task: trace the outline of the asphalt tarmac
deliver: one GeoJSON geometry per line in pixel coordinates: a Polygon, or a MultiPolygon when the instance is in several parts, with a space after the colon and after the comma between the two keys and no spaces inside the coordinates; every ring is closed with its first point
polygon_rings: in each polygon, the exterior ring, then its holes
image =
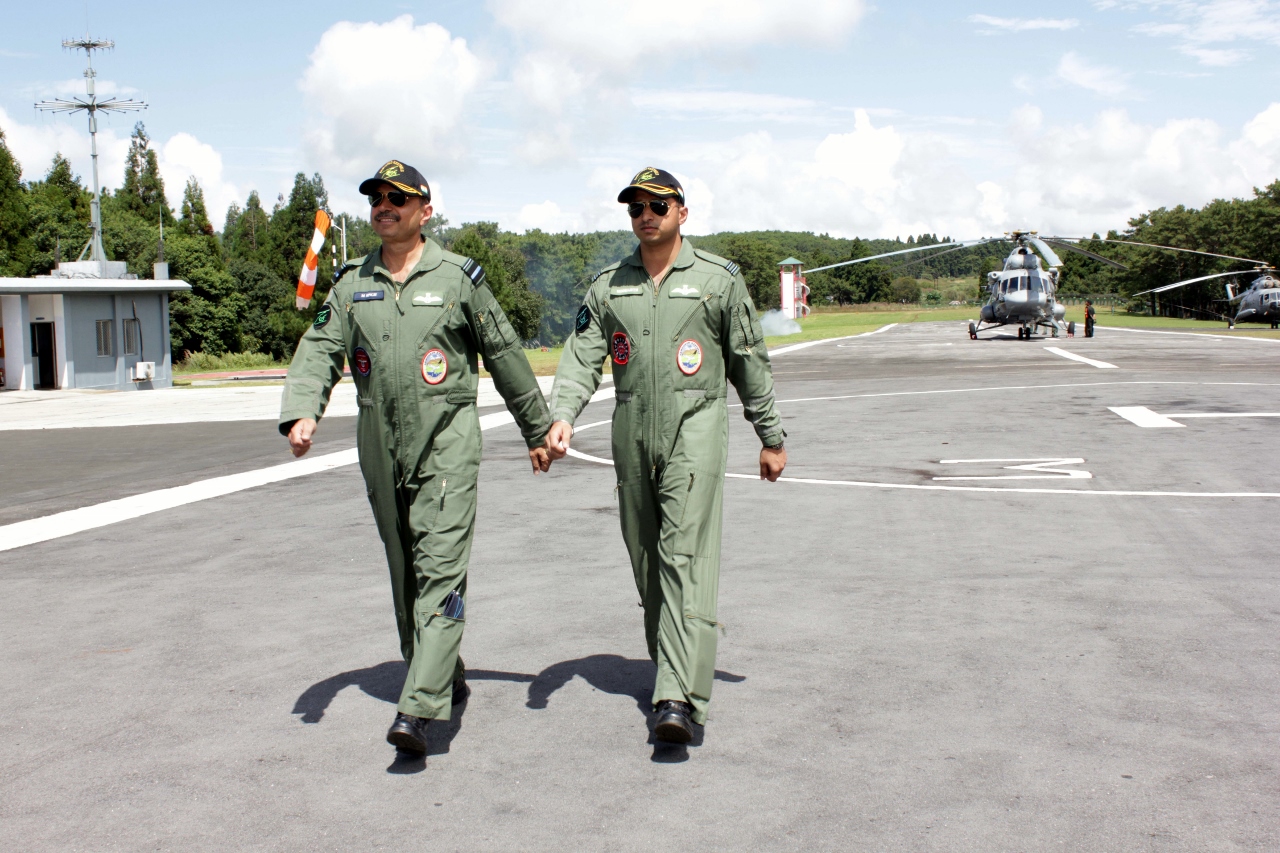
{"type": "MultiPolygon", "coordinates": [[[[1280,849],[1280,569],[1274,555],[1280,417],[1280,383],[1274,342],[1102,330],[1094,340],[968,340],[963,323],[917,324],[780,354],[774,361],[790,459],[785,483],[755,481],[755,436],[734,410],[727,481],[718,681],[709,724],[690,748],[653,744],[646,715],[652,678],[607,464],[574,457],[533,478],[515,426],[486,431],[464,650],[474,694],[450,724],[434,726],[427,760],[399,761],[383,739],[402,679],[384,560],[355,465],[265,486],[0,553],[0,850],[468,850],[1251,851],[1280,849]],[[1148,429],[1110,410],[1142,407],[1182,426],[1148,429]],[[1066,359],[1049,345],[1115,368],[1066,359]]],[[[259,421],[0,433],[0,524],[290,459],[272,423],[259,421]]],[[[609,453],[607,399],[583,413],[573,448],[603,461],[609,453]]],[[[322,422],[320,452],[352,447],[354,418],[322,422]]]]}

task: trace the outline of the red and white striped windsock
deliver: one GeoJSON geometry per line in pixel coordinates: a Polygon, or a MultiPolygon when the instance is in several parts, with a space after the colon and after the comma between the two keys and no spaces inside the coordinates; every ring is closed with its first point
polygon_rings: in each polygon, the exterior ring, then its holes
{"type": "Polygon", "coordinates": [[[329,215],[323,210],[318,210],[315,219],[315,230],[298,281],[296,297],[296,306],[298,310],[305,310],[309,305],[313,296],[317,278],[318,255],[325,241],[327,232],[331,223],[329,215]]]}

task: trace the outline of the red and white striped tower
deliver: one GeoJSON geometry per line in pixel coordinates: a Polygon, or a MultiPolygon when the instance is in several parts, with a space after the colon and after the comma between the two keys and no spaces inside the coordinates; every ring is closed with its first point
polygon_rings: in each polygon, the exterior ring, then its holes
{"type": "Polygon", "coordinates": [[[808,316],[810,309],[808,303],[809,289],[803,274],[802,261],[791,257],[779,263],[780,271],[780,281],[781,311],[787,318],[799,318],[808,316]]]}

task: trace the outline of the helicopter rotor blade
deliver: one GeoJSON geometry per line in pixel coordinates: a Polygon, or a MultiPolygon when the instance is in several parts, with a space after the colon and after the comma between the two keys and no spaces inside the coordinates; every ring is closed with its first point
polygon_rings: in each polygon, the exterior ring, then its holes
{"type": "Polygon", "coordinates": [[[1135,297],[1152,293],[1161,293],[1195,283],[1218,278],[1233,276],[1247,275],[1256,272],[1251,270],[1245,270],[1232,272],[1215,274],[1188,279],[1138,293],[1132,294],[1135,297]]]}
{"type": "Polygon", "coordinates": [[[956,241],[922,246],[860,258],[850,260],[824,266],[818,268],[806,269],[802,268],[802,272],[806,274],[822,271],[853,264],[863,263],[883,258],[923,251],[931,251],[943,248],[954,247],[965,247],[979,244],[986,241],[979,240],[977,241],[962,242],[956,241]]]}
{"type": "Polygon", "coordinates": [[[1105,242],[1183,252],[1205,256],[1239,261],[1261,265],[1267,265],[1265,261],[1228,255],[1156,244],[1152,244],[1135,241],[1109,238],[1098,238],[1100,242],[1105,242]]]}
{"type": "Polygon", "coordinates": [[[1046,242],[1037,237],[1029,236],[1028,240],[1041,254],[1050,267],[1058,267],[1062,266],[1062,261],[1046,242]]]}
{"type": "Polygon", "coordinates": [[[1063,242],[1059,239],[1045,239],[1045,242],[1064,250],[1079,254],[1118,269],[1127,270],[1128,266],[1114,260],[1084,249],[1067,242],[1063,242]]]}

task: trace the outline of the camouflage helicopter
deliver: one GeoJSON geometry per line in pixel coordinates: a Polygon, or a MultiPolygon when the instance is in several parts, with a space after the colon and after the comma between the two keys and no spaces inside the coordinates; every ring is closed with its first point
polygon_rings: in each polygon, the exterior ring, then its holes
{"type": "Polygon", "coordinates": [[[1018,325],[1018,339],[1030,340],[1038,327],[1048,329],[1055,338],[1061,332],[1074,335],[1074,322],[1064,322],[1065,306],[1055,299],[1062,261],[1050,245],[1083,255],[1116,268],[1127,269],[1123,264],[1071,244],[1079,238],[1042,238],[1034,231],[1019,230],[997,237],[935,244],[847,261],[805,271],[811,273],[846,265],[917,252],[933,252],[940,249],[948,249],[928,256],[932,258],[981,245],[1005,242],[1012,242],[1015,246],[1000,270],[987,275],[988,296],[978,320],[969,322],[969,337],[976,340],[980,331],[1012,324],[1018,325]]]}
{"type": "Polygon", "coordinates": [[[1198,282],[1220,278],[1234,279],[1226,282],[1227,304],[1240,304],[1233,318],[1228,316],[1228,327],[1233,328],[1237,323],[1246,322],[1269,323],[1272,329],[1280,328],[1280,280],[1276,276],[1277,270],[1263,262],[1249,261],[1258,264],[1254,270],[1228,272],[1188,279],[1139,293],[1134,295],[1158,294],[1198,282]],[[1256,276],[1246,290],[1238,291],[1236,278],[1252,274],[1256,276]]]}

